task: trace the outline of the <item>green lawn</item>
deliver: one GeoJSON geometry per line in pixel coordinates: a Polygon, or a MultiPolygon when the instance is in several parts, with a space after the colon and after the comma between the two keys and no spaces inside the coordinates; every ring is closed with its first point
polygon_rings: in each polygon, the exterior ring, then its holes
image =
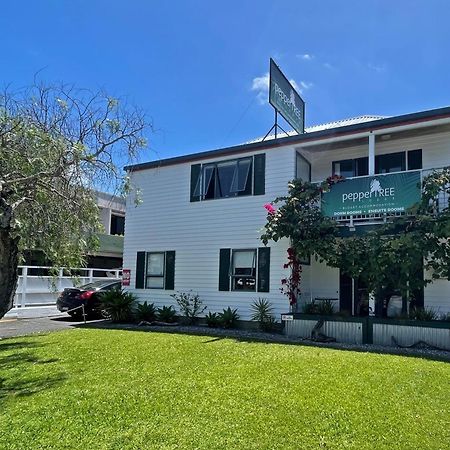
{"type": "Polygon", "coordinates": [[[0,341],[0,449],[54,449],[288,449],[348,448],[357,449],[450,449],[450,364],[417,358],[362,353],[288,345],[241,342],[232,339],[112,330],[77,329],[49,334],[0,341]]]}

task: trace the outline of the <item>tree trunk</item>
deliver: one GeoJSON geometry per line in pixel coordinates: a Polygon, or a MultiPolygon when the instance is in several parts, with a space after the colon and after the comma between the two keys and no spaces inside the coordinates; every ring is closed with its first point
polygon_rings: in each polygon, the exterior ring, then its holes
{"type": "Polygon", "coordinates": [[[7,194],[0,183],[0,320],[12,307],[17,285],[18,275],[18,266],[19,250],[18,252],[19,237],[15,236],[13,225],[13,207],[7,201],[7,194]]]}
{"type": "Polygon", "coordinates": [[[0,230],[0,320],[12,307],[17,285],[18,275],[18,238],[13,238],[8,230],[0,230]]]}

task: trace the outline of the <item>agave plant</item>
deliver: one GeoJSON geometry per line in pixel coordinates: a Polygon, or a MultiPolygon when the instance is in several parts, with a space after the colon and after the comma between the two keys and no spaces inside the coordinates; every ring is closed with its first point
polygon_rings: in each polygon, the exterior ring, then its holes
{"type": "Polygon", "coordinates": [[[158,308],[157,313],[158,319],[163,322],[170,323],[171,323],[175,322],[175,318],[176,312],[173,306],[163,306],[162,308],[158,308]]]}
{"type": "Polygon", "coordinates": [[[222,313],[219,313],[219,316],[220,322],[223,328],[235,328],[237,324],[237,321],[240,317],[237,312],[237,309],[232,310],[229,306],[226,310],[225,308],[222,313]]]}
{"type": "Polygon", "coordinates": [[[219,315],[216,313],[209,312],[205,317],[206,323],[209,328],[215,328],[219,327],[221,323],[219,315]]]}
{"type": "Polygon", "coordinates": [[[111,290],[102,294],[100,298],[100,309],[106,317],[113,322],[126,322],[131,320],[133,311],[136,301],[136,296],[129,292],[122,290],[111,290]]]}
{"type": "Polygon", "coordinates": [[[258,322],[261,330],[265,331],[269,331],[273,329],[275,324],[275,319],[273,313],[273,308],[271,303],[265,298],[259,298],[252,303],[251,308],[253,312],[251,319],[258,322]]]}
{"type": "Polygon", "coordinates": [[[134,313],[135,317],[138,321],[141,321],[152,322],[156,320],[156,314],[157,312],[154,303],[148,303],[146,300],[144,303],[138,304],[134,313]]]}

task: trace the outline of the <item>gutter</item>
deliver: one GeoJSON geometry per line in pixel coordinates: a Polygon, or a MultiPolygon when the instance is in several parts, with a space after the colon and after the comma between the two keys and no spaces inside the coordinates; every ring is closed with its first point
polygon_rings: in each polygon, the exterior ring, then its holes
{"type": "Polygon", "coordinates": [[[450,123],[450,107],[446,107],[435,109],[381,119],[309,133],[247,144],[243,144],[235,146],[196,153],[170,158],[127,166],[123,169],[127,171],[137,171],[173,165],[216,157],[232,155],[244,152],[275,148],[288,145],[296,145],[309,146],[342,140],[347,140],[349,135],[351,139],[362,137],[366,137],[371,133],[376,135],[391,132],[423,127],[430,126],[430,122],[436,122],[436,125],[450,123]]]}

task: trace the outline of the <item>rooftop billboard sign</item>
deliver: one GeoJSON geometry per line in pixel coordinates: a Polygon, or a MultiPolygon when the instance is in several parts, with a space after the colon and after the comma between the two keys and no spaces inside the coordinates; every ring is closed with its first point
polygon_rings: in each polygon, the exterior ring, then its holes
{"type": "Polygon", "coordinates": [[[305,105],[303,100],[279,68],[272,58],[270,60],[270,77],[269,98],[269,102],[283,117],[292,127],[296,131],[300,134],[304,133],[304,115],[305,105]]]}
{"type": "Polygon", "coordinates": [[[352,216],[376,214],[388,214],[403,213],[415,204],[420,201],[421,195],[420,181],[421,181],[420,171],[412,171],[399,173],[352,178],[332,185],[330,191],[323,194],[322,199],[322,212],[329,217],[352,216]]]}

